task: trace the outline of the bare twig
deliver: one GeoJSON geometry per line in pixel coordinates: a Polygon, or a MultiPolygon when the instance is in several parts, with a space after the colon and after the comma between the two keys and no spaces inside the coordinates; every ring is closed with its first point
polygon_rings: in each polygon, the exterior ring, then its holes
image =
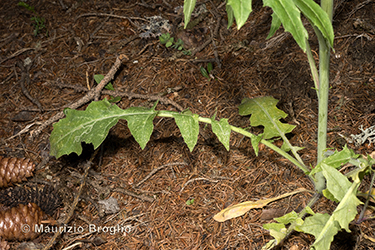
{"type": "Polygon", "coordinates": [[[13,70],[0,84],[1,85],[5,83],[10,80],[14,75],[15,77],[15,74],[13,70]]]}
{"type": "Polygon", "coordinates": [[[145,178],[135,185],[135,187],[138,187],[146,181],[157,172],[162,169],[169,166],[182,165],[188,165],[187,163],[183,162],[179,162],[175,163],[171,163],[165,164],[151,171],[145,178]]]}
{"type": "Polygon", "coordinates": [[[91,44],[93,39],[94,39],[95,34],[103,27],[110,18],[110,16],[109,16],[104,20],[106,21],[100,22],[100,24],[90,35],[89,39],[86,43],[84,47],[81,49],[84,50],[91,44]]]}
{"type": "Polygon", "coordinates": [[[136,20],[141,20],[146,22],[150,22],[146,19],[137,17],[128,17],[111,14],[103,13],[86,13],[79,16],[74,20],[76,20],[82,17],[91,16],[102,16],[118,18],[122,19],[126,19],[130,21],[136,28],[137,26],[131,20],[131,19],[136,20]]]}
{"type": "Polygon", "coordinates": [[[138,5],[148,8],[155,9],[159,7],[164,7],[160,4],[154,4],[150,5],[146,3],[143,1],[142,2],[142,3],[137,2],[137,6],[138,5]]]}
{"type": "MultiPolygon", "coordinates": [[[[135,93],[117,91],[107,90],[102,90],[102,94],[110,95],[113,96],[117,96],[126,97],[130,99],[143,99],[151,101],[155,101],[159,100],[162,103],[171,105],[175,107],[178,111],[182,111],[184,110],[180,105],[173,101],[165,97],[161,97],[160,95],[138,94],[133,94],[135,93]]],[[[63,83],[57,83],[55,84],[61,88],[70,88],[75,90],[79,92],[85,92],[90,91],[85,87],[81,86],[77,86],[63,83]]]]}
{"type": "Polygon", "coordinates": [[[21,54],[30,50],[34,50],[36,48],[24,48],[20,50],[18,50],[18,51],[14,53],[10,56],[2,60],[0,63],[1,64],[6,61],[15,57],[21,54]]]}
{"type": "Polygon", "coordinates": [[[197,47],[197,48],[193,50],[192,55],[193,56],[197,53],[201,51],[212,42],[212,38],[209,38],[206,42],[199,47],[197,47]]]}
{"type": "Polygon", "coordinates": [[[33,103],[39,108],[42,113],[44,111],[42,106],[40,102],[36,99],[31,96],[29,92],[26,88],[25,86],[25,82],[27,82],[28,86],[30,84],[29,71],[31,67],[32,63],[31,61],[29,62],[24,65],[21,61],[17,63],[21,70],[21,75],[20,84],[23,94],[33,103]]]}
{"type": "Polygon", "coordinates": [[[43,123],[40,122],[35,122],[33,123],[28,125],[20,131],[15,135],[14,135],[6,139],[9,140],[15,137],[19,136],[24,133],[28,132],[33,125],[39,125],[43,123]]]}
{"type": "MultiPolygon", "coordinates": [[[[3,67],[7,67],[5,66],[1,66],[2,63],[20,55],[28,51],[33,50],[37,50],[41,48],[24,48],[20,50],[17,51],[10,56],[6,58],[1,61],[0,62],[0,66],[3,67]]],[[[66,34],[55,37],[48,40],[41,42],[41,47],[43,47],[47,45],[52,41],[57,40],[55,39],[61,38],[65,36],[66,36],[66,34]]]]}
{"type": "MultiPolygon", "coordinates": [[[[84,186],[85,186],[87,175],[88,177],[89,170],[93,164],[93,161],[97,154],[99,150],[100,149],[97,149],[90,158],[90,159],[86,164],[85,172],[84,172],[78,192],[74,200],[70,210],[66,218],[63,223],[64,225],[68,224],[72,217],[79,200],[81,194],[84,186]]],[[[51,248],[55,242],[58,237],[60,236],[63,231],[64,230],[57,230],[53,237],[52,237],[48,243],[43,249],[43,250],[47,250],[51,248]]]]}
{"type": "Polygon", "coordinates": [[[214,49],[215,62],[217,63],[219,69],[221,69],[221,64],[217,49],[216,44],[214,39],[212,39],[212,42],[214,49]]]}
{"type": "Polygon", "coordinates": [[[367,0],[359,4],[348,14],[347,15],[346,19],[349,19],[354,13],[368,4],[374,1],[372,0],[367,0]]]}
{"type": "Polygon", "coordinates": [[[154,200],[154,199],[148,196],[142,194],[140,195],[130,191],[126,190],[123,188],[115,188],[115,189],[111,191],[116,192],[118,192],[134,197],[139,199],[142,200],[149,202],[153,202],[154,200]]]}
{"type": "Polygon", "coordinates": [[[163,2],[169,9],[173,9],[173,7],[165,0],[163,0],[163,2]]]}
{"type": "MultiPolygon", "coordinates": [[[[74,109],[75,109],[92,100],[97,100],[102,90],[106,85],[112,79],[119,68],[121,64],[121,60],[126,59],[124,58],[129,59],[124,55],[120,55],[116,60],[114,64],[108,73],[97,86],[89,91],[86,95],[76,102],[70,105],[69,108],[74,109]]],[[[46,121],[37,129],[31,132],[30,139],[31,140],[32,140],[41,133],[42,130],[51,124],[64,117],[64,115],[63,111],[61,111],[57,113],[57,114],[50,118],[46,121]]]]}
{"type": "Polygon", "coordinates": [[[181,194],[182,192],[189,183],[196,181],[205,181],[217,183],[219,181],[217,180],[212,180],[207,178],[201,177],[197,178],[195,178],[190,180],[185,183],[180,191],[181,194]]]}
{"type": "Polygon", "coordinates": [[[147,48],[148,46],[153,45],[159,43],[159,41],[154,41],[154,42],[146,44],[143,48],[138,54],[138,56],[142,54],[147,48]]]}

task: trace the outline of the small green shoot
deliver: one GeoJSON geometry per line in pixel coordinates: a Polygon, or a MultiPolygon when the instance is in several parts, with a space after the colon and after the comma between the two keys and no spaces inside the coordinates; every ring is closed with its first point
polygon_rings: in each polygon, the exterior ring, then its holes
{"type": "MultiPolygon", "coordinates": [[[[33,23],[34,27],[35,28],[33,32],[34,36],[37,36],[40,31],[41,30],[47,27],[45,25],[45,19],[43,18],[38,17],[40,16],[35,16],[31,18],[31,21],[33,21],[36,23],[33,23]]],[[[46,35],[48,35],[48,31],[47,30],[46,35]]]]}
{"type": "Polygon", "coordinates": [[[159,35],[159,40],[161,44],[166,44],[164,45],[168,48],[172,46],[174,41],[174,38],[169,35],[171,34],[167,33],[162,34],[160,37],[159,35]]]}
{"type": "Polygon", "coordinates": [[[174,45],[172,45],[172,48],[174,48],[180,51],[183,49],[184,42],[180,39],[178,39],[177,42],[176,41],[174,45]]]}
{"type": "Polygon", "coordinates": [[[20,1],[18,4],[18,6],[19,6],[23,7],[32,12],[35,14],[35,12],[34,7],[30,6],[24,2],[20,1]]]}
{"type": "Polygon", "coordinates": [[[186,205],[188,205],[189,206],[194,204],[195,199],[193,198],[191,199],[190,199],[186,201],[186,205]]]}
{"type": "Polygon", "coordinates": [[[210,61],[207,65],[207,71],[204,67],[200,67],[201,74],[205,77],[210,80],[212,78],[214,78],[210,76],[210,74],[213,69],[212,63],[210,61]]]}
{"type": "MultiPolygon", "coordinates": [[[[94,79],[97,84],[99,84],[102,80],[104,77],[104,75],[98,74],[96,75],[94,75],[94,79]]],[[[120,96],[116,97],[111,96],[111,97],[108,101],[111,103],[116,103],[120,101],[121,99],[121,97],[120,96]]],[[[111,82],[109,82],[104,88],[108,90],[112,90],[113,91],[115,90],[111,82]]]]}
{"type": "MultiPolygon", "coordinates": [[[[34,9],[34,7],[29,5],[24,2],[20,1],[17,5],[25,8],[35,14],[35,16],[31,17],[30,20],[33,21],[34,30],[33,32],[34,36],[37,36],[42,29],[46,28],[45,23],[45,18],[41,17],[39,17],[36,13],[34,9]]],[[[46,32],[46,36],[48,36],[48,29],[46,32]]]]}
{"type": "Polygon", "coordinates": [[[161,44],[165,44],[166,48],[170,48],[169,47],[176,49],[180,51],[185,55],[191,55],[191,51],[189,50],[187,50],[183,47],[184,43],[181,39],[179,39],[175,42],[173,37],[171,37],[169,33],[165,33],[159,36],[159,40],[161,44]]]}
{"type": "Polygon", "coordinates": [[[192,54],[190,50],[184,50],[181,52],[185,55],[191,56],[190,55],[192,54]]]}

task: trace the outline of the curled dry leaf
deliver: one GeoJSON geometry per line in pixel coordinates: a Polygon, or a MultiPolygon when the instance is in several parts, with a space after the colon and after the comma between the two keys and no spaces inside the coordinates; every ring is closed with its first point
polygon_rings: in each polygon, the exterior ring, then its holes
{"type": "Polygon", "coordinates": [[[221,222],[244,215],[247,212],[252,209],[257,208],[261,208],[274,201],[293,195],[302,192],[310,192],[312,191],[302,188],[289,193],[284,194],[273,198],[263,200],[253,201],[249,201],[237,204],[229,207],[221,211],[213,217],[216,221],[221,222]]]}

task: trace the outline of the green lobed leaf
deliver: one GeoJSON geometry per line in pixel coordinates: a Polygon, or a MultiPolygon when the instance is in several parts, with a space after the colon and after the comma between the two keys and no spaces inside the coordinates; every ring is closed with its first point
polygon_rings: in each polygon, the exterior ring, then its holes
{"type": "Polygon", "coordinates": [[[303,232],[308,233],[314,235],[316,239],[312,247],[317,250],[324,250],[329,249],[334,237],[340,229],[344,229],[348,232],[350,232],[349,228],[349,224],[355,217],[357,213],[357,206],[362,203],[356,196],[357,192],[360,182],[355,182],[350,185],[341,201],[334,211],[330,217],[328,214],[319,214],[319,213],[307,218],[304,223],[300,228],[303,232]]]}
{"type": "Polygon", "coordinates": [[[228,24],[227,29],[228,29],[232,26],[234,19],[234,15],[233,10],[231,6],[227,4],[226,6],[226,10],[228,19],[228,24]]]}
{"type": "Polygon", "coordinates": [[[316,3],[312,0],[293,0],[294,2],[301,11],[303,15],[307,17],[312,25],[314,25],[320,30],[322,34],[327,40],[332,48],[333,48],[334,34],[332,23],[327,13],[316,3]]]}
{"type": "Polygon", "coordinates": [[[259,144],[260,142],[263,138],[263,134],[260,134],[256,136],[255,135],[251,136],[251,143],[253,148],[256,155],[257,156],[258,156],[259,148],[259,144]]]}
{"type": "Polygon", "coordinates": [[[269,97],[258,97],[250,99],[248,98],[243,99],[241,104],[239,107],[239,114],[243,116],[249,115],[251,114],[250,120],[251,126],[255,127],[260,125],[264,126],[264,130],[263,139],[268,139],[279,136],[292,131],[296,126],[292,125],[279,122],[279,119],[284,118],[288,115],[281,110],[276,107],[278,101],[272,97],[268,96],[269,97]]]}
{"type": "Polygon", "coordinates": [[[326,179],[327,187],[327,189],[331,195],[333,195],[336,200],[341,201],[350,187],[351,186],[351,182],[344,175],[334,168],[328,165],[324,164],[322,166],[322,170],[323,174],[326,179]]]}
{"type": "Polygon", "coordinates": [[[352,159],[357,157],[360,155],[355,154],[353,150],[347,148],[346,144],[343,149],[344,150],[338,151],[336,150],[333,154],[328,157],[324,159],[311,171],[310,175],[312,176],[318,172],[322,171],[322,168],[321,168],[323,164],[331,166],[331,167],[338,168],[347,163],[352,159]]]}
{"type": "Polygon", "coordinates": [[[196,114],[192,114],[189,110],[180,114],[178,113],[174,113],[173,116],[177,125],[179,128],[181,132],[181,134],[190,151],[192,152],[196,144],[198,139],[199,129],[199,124],[198,119],[200,117],[196,114]]]}
{"type": "Polygon", "coordinates": [[[104,75],[100,74],[96,74],[95,76],[94,74],[94,79],[97,84],[99,84],[104,77],[104,75]]]}
{"type": "Polygon", "coordinates": [[[184,0],[184,5],[183,9],[184,17],[184,28],[186,28],[191,18],[191,15],[194,9],[196,4],[196,0],[184,0]]]}
{"type": "Polygon", "coordinates": [[[279,19],[275,13],[273,13],[272,16],[272,21],[270,31],[266,39],[268,39],[274,35],[276,31],[280,28],[281,24],[281,20],[279,19]]]}
{"type": "Polygon", "coordinates": [[[357,206],[361,204],[363,204],[357,197],[357,193],[360,182],[353,182],[343,198],[335,210],[332,215],[332,218],[340,224],[341,228],[345,229],[348,232],[350,232],[349,227],[349,223],[354,220],[354,219],[357,214],[357,206]]]}
{"type": "Polygon", "coordinates": [[[84,111],[69,109],[63,110],[66,117],[53,125],[54,128],[50,137],[50,146],[51,144],[50,154],[58,158],[63,155],[67,155],[74,152],[80,155],[82,152],[81,142],[92,143],[95,149],[102,143],[108,134],[110,128],[117,124],[120,119],[127,119],[131,133],[143,149],[144,148],[152,132],[153,127],[152,120],[158,112],[153,109],[141,108],[131,108],[123,110],[118,107],[118,106],[110,104],[106,99],[101,101],[91,102],[84,111]]]}
{"type": "Polygon", "coordinates": [[[335,198],[335,196],[331,193],[330,193],[328,189],[324,189],[322,192],[322,193],[324,196],[325,197],[328,199],[337,203],[341,202],[335,198]]]}
{"type": "MultiPolygon", "coordinates": [[[[245,23],[249,16],[252,11],[252,0],[228,0],[227,5],[229,5],[231,8],[233,12],[234,16],[236,20],[238,31],[245,23]]],[[[228,26],[229,29],[230,26],[228,26]]],[[[228,24],[229,25],[229,21],[228,24]]]]}
{"type": "Polygon", "coordinates": [[[178,47],[185,45],[184,44],[183,40],[180,39],[180,38],[176,41],[175,45],[178,47]]]}
{"type": "Polygon", "coordinates": [[[306,206],[305,209],[306,213],[311,215],[315,215],[315,212],[308,206],[306,206]]]}
{"type": "Polygon", "coordinates": [[[135,139],[140,145],[143,150],[150,139],[151,135],[153,131],[153,120],[157,114],[157,111],[155,111],[156,103],[152,109],[150,109],[143,107],[132,107],[125,110],[133,114],[138,114],[136,115],[129,115],[123,118],[127,120],[127,122],[131,133],[135,139]]]}
{"type": "Polygon", "coordinates": [[[164,33],[165,34],[162,34],[159,36],[159,40],[161,44],[166,44],[170,38],[170,34],[168,33],[164,33]]]}
{"type": "Polygon", "coordinates": [[[286,214],[280,217],[276,218],[274,218],[276,221],[285,225],[293,222],[298,218],[298,214],[294,211],[291,212],[286,214]]]}
{"type": "MultiPolygon", "coordinates": [[[[300,12],[293,0],[263,0],[264,6],[271,7],[273,11],[280,20],[284,27],[285,31],[290,32],[297,43],[304,52],[306,51],[306,39],[308,38],[308,34],[303,24],[301,19],[300,12]]],[[[236,19],[237,21],[237,16],[236,19]]]]}
{"type": "Polygon", "coordinates": [[[264,224],[262,225],[264,229],[269,230],[270,234],[270,235],[274,237],[276,241],[276,244],[280,242],[285,238],[287,230],[285,227],[285,225],[281,223],[267,223],[269,224],[264,224]]]}
{"type": "Polygon", "coordinates": [[[215,117],[214,115],[211,119],[211,124],[213,133],[217,136],[219,140],[225,147],[229,152],[230,147],[229,144],[231,130],[230,126],[228,122],[228,119],[223,118],[219,121],[217,121],[216,122],[215,117]]]}
{"type": "Polygon", "coordinates": [[[330,242],[334,241],[333,240],[333,236],[342,228],[349,232],[350,232],[349,228],[349,224],[355,217],[357,213],[356,207],[361,203],[356,196],[357,190],[360,183],[354,182],[346,193],[346,194],[333,213],[330,217],[326,224],[318,235],[315,235],[316,239],[312,246],[318,249],[329,249],[330,242]]]}
{"type": "Polygon", "coordinates": [[[352,178],[352,180],[356,182],[360,182],[362,181],[364,176],[366,175],[370,175],[372,174],[372,170],[371,166],[375,164],[375,160],[369,155],[367,155],[367,158],[363,156],[357,159],[352,159],[352,160],[348,162],[358,167],[356,167],[356,168],[347,174],[346,175],[347,177],[352,178]]]}
{"type": "Polygon", "coordinates": [[[173,37],[171,38],[166,42],[165,46],[168,48],[172,46],[173,44],[174,37],[173,39],[173,37]]]}
{"type": "Polygon", "coordinates": [[[269,241],[262,247],[262,250],[268,250],[272,249],[278,245],[278,244],[277,240],[273,239],[269,241]]]}
{"type": "Polygon", "coordinates": [[[103,142],[107,135],[110,128],[115,125],[123,114],[123,110],[114,105],[112,105],[106,100],[102,101],[90,103],[86,110],[82,111],[69,109],[64,110],[66,117],[53,125],[54,128],[50,137],[50,146],[51,144],[50,154],[58,158],[63,155],[74,152],[80,155],[82,152],[81,142],[92,143],[95,149],[103,142]]]}
{"type": "Polygon", "coordinates": [[[111,103],[116,103],[120,101],[121,99],[121,97],[120,96],[114,97],[111,96],[111,99],[107,100],[111,103]]]}
{"type": "Polygon", "coordinates": [[[299,228],[305,222],[301,219],[303,218],[299,218],[297,213],[294,211],[291,212],[286,214],[285,215],[278,218],[274,218],[276,221],[285,225],[289,224],[293,224],[295,225],[295,229],[296,231],[300,231],[299,228]]]}
{"type": "Polygon", "coordinates": [[[317,213],[310,217],[306,218],[303,224],[300,228],[303,232],[314,235],[316,239],[313,246],[315,250],[325,250],[330,249],[330,245],[334,237],[340,229],[338,223],[332,220],[329,214],[323,214],[317,213]],[[323,235],[325,237],[319,237],[323,235]]]}

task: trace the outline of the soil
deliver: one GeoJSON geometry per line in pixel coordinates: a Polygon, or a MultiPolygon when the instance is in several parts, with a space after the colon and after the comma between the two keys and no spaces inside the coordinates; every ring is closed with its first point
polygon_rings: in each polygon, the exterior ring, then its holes
{"type": "MultiPolygon", "coordinates": [[[[34,8],[35,13],[17,5],[17,1],[1,4],[0,69],[0,155],[7,157],[28,157],[39,165],[33,177],[26,182],[38,185],[52,185],[57,188],[64,204],[51,219],[62,222],[72,208],[76,208],[67,226],[82,227],[84,232],[63,233],[54,243],[51,249],[258,249],[272,238],[261,224],[274,222],[273,218],[294,210],[298,211],[306,205],[311,197],[310,193],[301,193],[272,203],[261,209],[254,209],[242,216],[222,223],[214,221],[212,217],[222,209],[240,202],[274,197],[300,188],[315,189],[301,170],[266,147],[262,147],[257,158],[248,139],[232,132],[229,152],[221,144],[207,126],[201,125],[198,143],[191,153],[186,145],[173,119],[156,118],[154,132],[145,149],[141,149],[128,130],[125,121],[121,121],[112,129],[96,155],[86,178],[84,176],[85,168],[94,151],[91,145],[85,145],[82,156],[70,155],[59,158],[49,157],[49,137],[53,128],[50,124],[37,135],[37,129],[50,118],[83,97],[88,88],[95,88],[94,75],[108,73],[118,56],[126,55],[112,81],[115,91],[128,93],[116,104],[122,108],[137,106],[151,107],[158,96],[168,100],[158,104],[157,109],[181,111],[187,108],[203,117],[228,118],[230,124],[244,128],[249,127],[249,118],[238,115],[238,107],[242,99],[260,96],[272,96],[279,100],[278,107],[289,115],[284,121],[297,126],[289,136],[292,145],[305,148],[299,152],[307,165],[316,164],[317,99],[306,56],[294,41],[290,34],[283,33],[282,27],[271,39],[266,40],[270,28],[272,11],[257,0],[253,5],[253,11],[245,25],[239,31],[235,25],[227,29],[227,18],[223,1],[204,1],[207,12],[193,17],[197,24],[187,31],[181,28],[183,17],[181,11],[175,10],[184,1],[140,0],[77,1],[71,0],[47,1],[30,0],[26,3],[34,8]],[[184,41],[192,55],[186,55],[173,48],[165,48],[156,37],[167,30],[147,32],[154,15],[169,21],[171,35],[184,41]],[[115,214],[104,214],[97,203],[110,197],[116,198],[120,209],[115,214]],[[89,232],[89,225],[108,227],[120,225],[128,231],[120,233],[89,232]],[[45,18],[45,26],[34,35],[35,27],[31,18],[36,16],[45,18]],[[200,71],[201,67],[207,68],[209,61],[213,66],[212,79],[205,78],[200,71]],[[76,207],[72,204],[82,183],[83,188],[76,207]]],[[[328,129],[328,147],[342,149],[347,142],[339,135],[361,134],[359,127],[368,128],[375,125],[375,75],[374,70],[375,48],[375,2],[353,0],[336,3],[334,20],[335,40],[331,60],[328,129]]],[[[335,239],[331,249],[375,249],[374,220],[366,220],[358,224],[351,224],[351,233],[340,233],[335,239]]],[[[306,249],[315,240],[311,235],[294,232],[280,249],[306,249]]],[[[332,212],[335,203],[323,198],[312,207],[315,212],[332,212]]],[[[318,64],[318,43],[313,31],[306,20],[311,48],[318,64]]],[[[347,144],[357,153],[370,154],[374,149],[374,145],[367,142],[362,145],[347,144]]],[[[46,245],[54,233],[42,233],[33,243],[40,246],[46,245]]],[[[371,178],[366,178],[360,188],[363,192],[369,188],[371,178]]],[[[16,249],[22,242],[10,242],[11,249],[16,249]]],[[[263,128],[252,128],[251,133],[261,133],[263,128]]],[[[110,96],[101,93],[99,100],[110,96]]],[[[86,103],[77,109],[83,110],[87,107],[86,103]]]]}

